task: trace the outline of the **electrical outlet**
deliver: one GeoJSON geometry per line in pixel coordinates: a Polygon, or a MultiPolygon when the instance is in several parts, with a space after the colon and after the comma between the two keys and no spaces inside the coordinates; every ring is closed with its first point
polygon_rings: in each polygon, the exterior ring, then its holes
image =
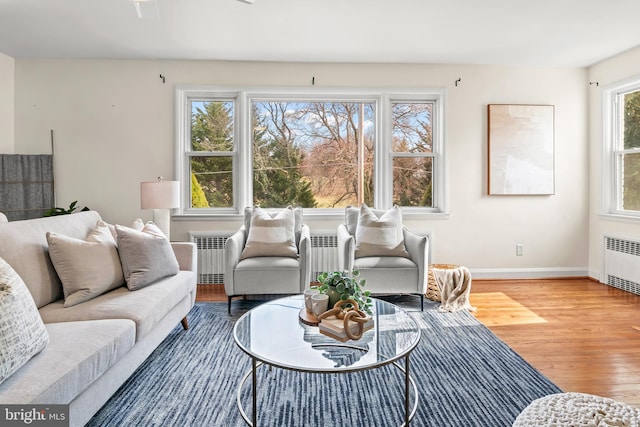
{"type": "Polygon", "coordinates": [[[519,256],[523,256],[524,248],[524,244],[516,244],[516,255],[519,256]]]}

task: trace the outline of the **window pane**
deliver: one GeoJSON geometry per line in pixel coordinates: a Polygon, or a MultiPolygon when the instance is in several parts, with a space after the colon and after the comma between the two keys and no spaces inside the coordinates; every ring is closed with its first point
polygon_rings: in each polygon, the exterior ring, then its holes
{"type": "Polygon", "coordinates": [[[410,206],[433,207],[433,162],[431,157],[395,157],[393,160],[393,203],[402,206],[410,206]]]}
{"type": "Polygon", "coordinates": [[[631,210],[640,211],[640,153],[635,153],[631,154],[627,154],[623,156],[623,210],[631,210]]]}
{"type": "Polygon", "coordinates": [[[417,153],[432,152],[433,147],[432,134],[432,119],[433,103],[392,103],[392,128],[393,152],[402,152],[417,153]]]}
{"type": "Polygon", "coordinates": [[[346,102],[309,102],[261,101],[252,103],[253,143],[253,203],[265,207],[282,207],[290,204],[305,207],[332,208],[343,207],[350,204],[373,203],[374,106],[370,103],[346,102]]]}
{"type": "Polygon", "coordinates": [[[190,101],[191,107],[191,151],[233,151],[233,101],[190,101]]]}
{"type": "Polygon", "coordinates": [[[219,157],[191,157],[191,208],[202,208],[233,207],[233,189],[232,158],[227,156],[219,157]]]}

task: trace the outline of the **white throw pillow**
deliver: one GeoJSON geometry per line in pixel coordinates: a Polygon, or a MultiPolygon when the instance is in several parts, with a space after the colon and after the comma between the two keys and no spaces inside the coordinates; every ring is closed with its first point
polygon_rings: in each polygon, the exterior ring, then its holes
{"type": "Polygon", "coordinates": [[[288,257],[297,257],[297,247],[295,241],[294,224],[295,222],[293,209],[288,207],[277,213],[272,216],[266,211],[257,206],[253,208],[251,216],[251,222],[245,246],[241,255],[241,259],[253,257],[269,256],[288,257]]]}
{"type": "Polygon", "coordinates": [[[6,215],[1,212],[0,213],[0,223],[4,223],[8,222],[8,217],[7,219],[6,215]]]}
{"type": "Polygon", "coordinates": [[[64,296],[64,306],[69,307],[94,298],[108,291],[124,285],[124,277],[115,242],[107,226],[99,224],[84,240],[77,239],[51,232],[47,232],[46,236],[49,246],[49,254],[55,269],[62,283],[64,296]]]}
{"type": "Polygon", "coordinates": [[[49,336],[40,316],[34,301],[24,282],[8,263],[0,257],[0,384],[31,359],[35,355],[45,348],[49,340],[49,336]]]}
{"type": "MultiPolygon", "coordinates": [[[[129,227],[135,230],[140,231],[144,228],[144,221],[140,218],[136,218],[129,227]]],[[[116,229],[114,224],[110,224],[101,220],[98,222],[104,225],[108,226],[111,233],[113,237],[114,241],[117,241],[117,234],[116,229]]]]}
{"type": "Polygon", "coordinates": [[[374,256],[392,256],[409,257],[404,244],[402,220],[402,212],[398,206],[394,206],[379,217],[367,206],[363,204],[360,209],[357,225],[355,232],[355,258],[374,256]]]}
{"type": "Polygon", "coordinates": [[[118,249],[126,283],[129,290],[138,290],[168,276],[177,274],[179,270],[179,264],[169,241],[159,228],[153,222],[147,222],[141,232],[124,226],[116,225],[118,249]]]}

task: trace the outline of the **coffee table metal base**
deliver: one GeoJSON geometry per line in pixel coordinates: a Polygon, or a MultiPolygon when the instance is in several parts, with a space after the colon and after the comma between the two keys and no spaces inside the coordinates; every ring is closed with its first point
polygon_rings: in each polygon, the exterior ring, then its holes
{"type": "MultiPolygon", "coordinates": [[[[248,426],[257,427],[257,376],[256,369],[265,363],[258,362],[256,358],[251,357],[252,361],[252,367],[243,377],[239,385],[237,392],[237,405],[241,415],[248,426]],[[252,379],[252,419],[247,415],[242,404],[241,397],[241,393],[244,385],[250,376],[252,379]]],[[[404,373],[405,379],[405,403],[404,401],[405,417],[404,421],[400,426],[409,426],[410,421],[413,419],[417,410],[418,400],[418,392],[417,387],[413,379],[410,375],[410,353],[404,357],[405,363],[404,367],[398,362],[391,362],[394,366],[404,373]],[[414,403],[412,408],[410,408],[410,387],[413,387],[414,403]]],[[[312,372],[321,374],[328,373],[336,373],[334,372],[316,372],[312,372]]],[[[344,345],[334,345],[341,347],[351,347],[344,345]]],[[[353,371],[348,371],[343,373],[355,372],[353,371]]],[[[331,346],[325,344],[321,346],[331,346]]]]}

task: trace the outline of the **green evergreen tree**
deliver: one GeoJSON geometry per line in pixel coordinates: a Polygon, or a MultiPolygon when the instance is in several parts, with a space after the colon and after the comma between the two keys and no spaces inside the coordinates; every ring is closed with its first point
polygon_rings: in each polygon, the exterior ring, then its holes
{"type": "MultiPolygon", "coordinates": [[[[233,104],[229,102],[211,101],[203,104],[203,108],[198,107],[192,118],[191,141],[193,151],[229,152],[233,150],[233,104]]],[[[228,207],[233,206],[233,164],[231,156],[204,156],[191,158],[191,169],[197,183],[206,197],[207,205],[211,207],[228,207]]],[[[196,206],[192,200],[192,207],[205,207],[203,206],[196,206]]]]}
{"type": "Polygon", "coordinates": [[[197,180],[195,174],[191,173],[191,206],[195,208],[208,208],[209,204],[206,198],[205,194],[197,180]]]}
{"type": "MultiPolygon", "coordinates": [[[[311,187],[311,183],[302,175],[300,167],[304,158],[302,151],[294,144],[294,140],[288,136],[286,131],[287,127],[283,116],[271,114],[272,126],[275,120],[283,119],[270,128],[263,116],[254,112],[253,116],[255,120],[253,140],[253,203],[265,207],[285,207],[289,205],[311,208],[317,206],[311,187]]],[[[269,105],[273,112],[274,105],[269,105]]]]}

